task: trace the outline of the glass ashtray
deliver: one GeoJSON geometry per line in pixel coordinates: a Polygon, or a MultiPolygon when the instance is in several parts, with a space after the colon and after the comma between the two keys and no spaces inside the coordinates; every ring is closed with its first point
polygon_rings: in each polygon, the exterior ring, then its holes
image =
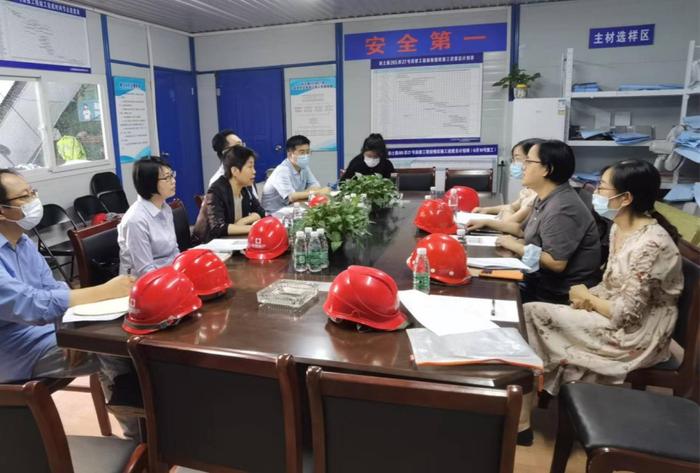
{"type": "Polygon", "coordinates": [[[271,284],[265,288],[257,292],[257,299],[259,304],[287,309],[299,310],[306,306],[317,298],[318,290],[317,284],[310,282],[294,280],[282,279],[271,284]]]}

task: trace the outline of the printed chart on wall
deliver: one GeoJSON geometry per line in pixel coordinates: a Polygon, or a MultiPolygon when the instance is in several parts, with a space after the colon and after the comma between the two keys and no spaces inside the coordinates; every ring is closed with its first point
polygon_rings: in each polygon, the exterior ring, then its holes
{"type": "Polygon", "coordinates": [[[290,79],[289,84],[291,100],[291,119],[292,135],[303,135],[309,138],[313,151],[336,151],[336,77],[322,77],[290,79]]]}
{"type": "Polygon", "coordinates": [[[372,130],[381,133],[388,142],[407,142],[444,140],[449,141],[479,141],[481,129],[482,71],[483,54],[475,53],[450,56],[394,59],[377,59],[371,61],[371,108],[372,130]]]}
{"type": "Polygon", "coordinates": [[[151,154],[148,118],[148,112],[145,79],[115,76],[114,79],[118,132],[120,163],[129,163],[151,154]]]}
{"type": "Polygon", "coordinates": [[[0,0],[0,66],[90,73],[89,45],[86,21],[86,13],[84,9],[45,0],[24,0],[12,1],[0,0]]]}

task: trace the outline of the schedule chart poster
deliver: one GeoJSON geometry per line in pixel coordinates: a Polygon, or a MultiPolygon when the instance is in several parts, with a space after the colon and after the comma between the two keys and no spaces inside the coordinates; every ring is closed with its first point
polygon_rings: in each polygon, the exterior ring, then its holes
{"type": "Polygon", "coordinates": [[[336,151],[337,146],[336,131],[336,79],[333,75],[328,77],[321,77],[290,79],[289,83],[291,100],[291,117],[292,135],[304,135],[310,139],[312,151],[336,151]]]}
{"type": "Polygon", "coordinates": [[[16,0],[12,1],[0,0],[0,66],[91,73],[85,9],[46,0],[16,0]]]}
{"type": "Polygon", "coordinates": [[[129,163],[151,154],[148,118],[148,111],[145,79],[128,77],[114,76],[114,80],[119,144],[119,155],[121,163],[129,163]]]}
{"type": "Polygon", "coordinates": [[[382,134],[388,143],[473,142],[480,142],[482,94],[483,57],[481,53],[450,56],[372,60],[371,66],[371,112],[372,130],[382,134]]]}

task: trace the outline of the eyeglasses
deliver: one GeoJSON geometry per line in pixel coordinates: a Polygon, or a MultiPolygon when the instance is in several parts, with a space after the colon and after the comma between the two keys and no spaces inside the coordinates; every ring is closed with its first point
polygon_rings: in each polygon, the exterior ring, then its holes
{"type": "Polygon", "coordinates": [[[16,200],[22,200],[33,199],[38,197],[38,191],[31,189],[30,191],[25,194],[11,198],[6,199],[6,202],[10,202],[16,200]]]}
{"type": "Polygon", "coordinates": [[[600,182],[595,188],[595,192],[602,191],[600,190],[609,191],[616,191],[616,189],[611,187],[602,187],[600,182]]]}
{"type": "Polygon", "coordinates": [[[522,161],[524,166],[527,166],[529,162],[530,163],[542,164],[542,162],[537,160],[532,160],[526,159],[522,161]]]}
{"type": "Polygon", "coordinates": [[[160,176],[158,179],[159,181],[163,180],[168,181],[175,180],[176,176],[176,171],[171,171],[173,172],[161,178],[160,176]]]}

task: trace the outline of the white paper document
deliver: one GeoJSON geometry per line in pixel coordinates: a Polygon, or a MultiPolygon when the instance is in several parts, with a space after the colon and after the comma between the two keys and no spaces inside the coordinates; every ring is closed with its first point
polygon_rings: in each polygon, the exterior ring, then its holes
{"type": "Polygon", "coordinates": [[[247,238],[223,238],[219,239],[214,239],[207,243],[199,245],[195,248],[201,248],[208,249],[216,253],[229,253],[246,249],[248,245],[247,238]]]}
{"type": "Polygon", "coordinates": [[[508,269],[528,270],[530,268],[519,259],[515,258],[468,258],[468,264],[470,267],[479,268],[508,269]]]}
{"type": "Polygon", "coordinates": [[[487,312],[490,317],[492,301],[488,299],[488,304],[484,306],[484,316],[479,315],[470,307],[468,298],[431,295],[427,295],[419,291],[413,290],[398,291],[401,302],[417,321],[439,336],[450,334],[471,332],[494,328],[498,326],[486,317],[487,312]]]}
{"type": "Polygon", "coordinates": [[[499,236],[471,235],[466,236],[468,246],[479,246],[496,247],[496,240],[499,236]]]}
{"type": "Polygon", "coordinates": [[[63,323],[93,321],[107,321],[114,320],[119,318],[128,312],[129,297],[123,297],[121,298],[111,299],[94,303],[78,305],[68,309],[64,315],[63,319],[63,323]]]}
{"type": "Polygon", "coordinates": [[[460,211],[456,213],[455,222],[459,224],[465,225],[471,220],[493,220],[498,217],[495,215],[476,213],[462,212],[460,211]]]}
{"type": "Polygon", "coordinates": [[[541,372],[543,368],[543,362],[526,342],[516,328],[499,328],[467,333],[439,336],[424,328],[407,329],[413,353],[415,364],[420,365],[453,365],[490,363],[501,364],[510,364],[530,368],[537,372],[541,372]]]}

